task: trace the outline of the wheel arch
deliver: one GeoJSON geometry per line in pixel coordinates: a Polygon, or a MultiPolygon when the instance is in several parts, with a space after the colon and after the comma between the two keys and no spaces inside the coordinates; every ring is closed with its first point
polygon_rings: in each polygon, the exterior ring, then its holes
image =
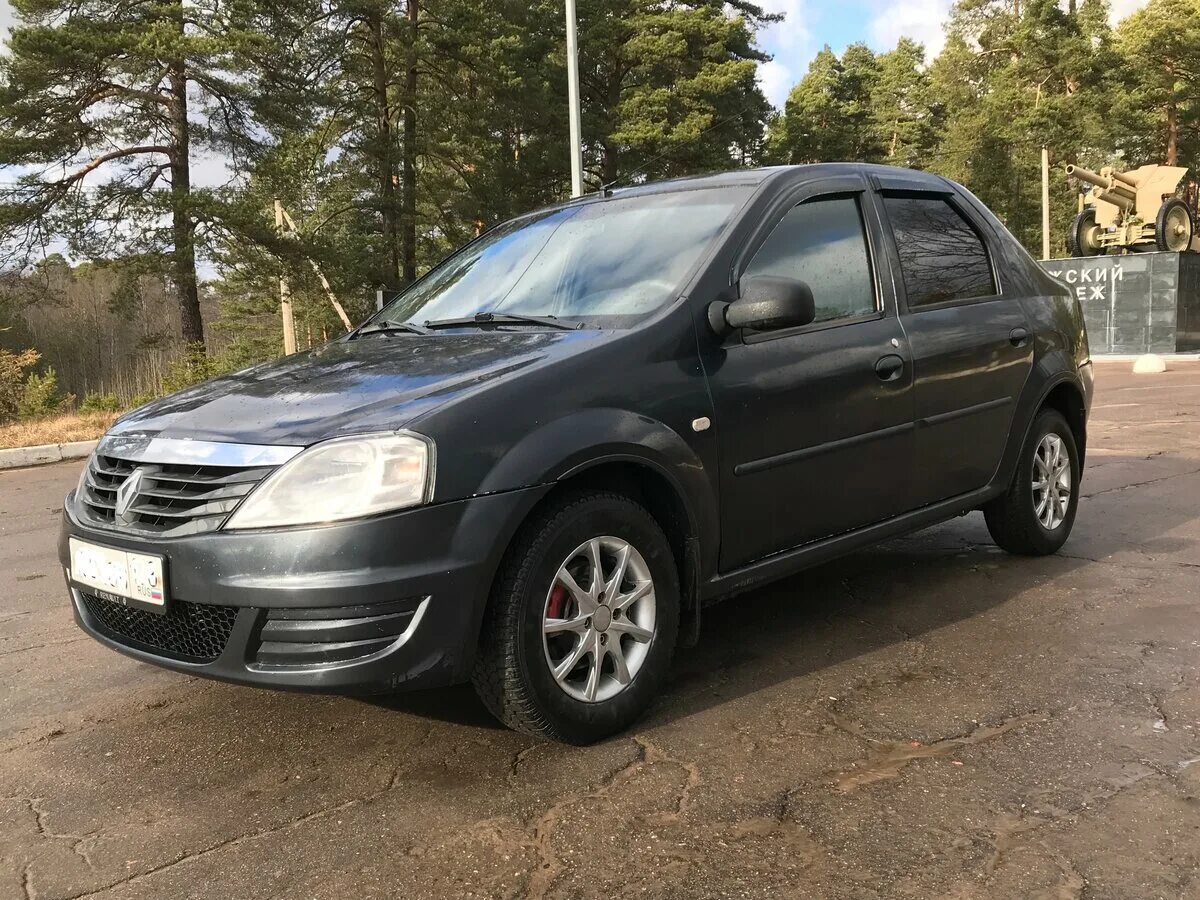
{"type": "Polygon", "coordinates": [[[1020,455],[1038,414],[1045,408],[1052,408],[1060,412],[1071,427],[1076,441],[1081,471],[1085,460],[1087,439],[1087,409],[1084,390],[1077,374],[1064,366],[1038,381],[1027,382],[1027,388],[1019,406],[1019,414],[1015,417],[1001,465],[993,482],[993,488],[1000,493],[1006,489],[1016,468],[1020,455]]]}
{"type": "Polygon", "coordinates": [[[664,532],[676,563],[680,586],[680,641],[687,646],[693,644],[698,636],[701,588],[701,540],[697,518],[681,486],[663,467],[637,455],[610,455],[576,465],[562,474],[551,488],[528,512],[510,540],[504,554],[506,556],[527,523],[543,511],[571,494],[590,491],[619,493],[643,506],[664,532]]]}
{"type": "Polygon", "coordinates": [[[1079,457],[1079,464],[1081,471],[1086,457],[1087,433],[1087,412],[1082,389],[1068,378],[1059,381],[1051,387],[1039,405],[1038,410],[1052,408],[1061,413],[1071,427],[1079,457]]]}
{"type": "MultiPolygon", "coordinates": [[[[481,486],[479,493],[537,484],[545,490],[510,529],[494,564],[489,583],[489,595],[509,553],[529,522],[568,493],[584,490],[616,491],[645,506],[666,534],[678,568],[681,592],[681,643],[694,643],[698,632],[703,558],[714,559],[719,538],[716,497],[701,459],[677,433],[661,422],[617,409],[577,410],[532,432],[501,459],[481,486]]],[[[483,619],[485,603],[480,605],[479,624],[483,619]]]]}

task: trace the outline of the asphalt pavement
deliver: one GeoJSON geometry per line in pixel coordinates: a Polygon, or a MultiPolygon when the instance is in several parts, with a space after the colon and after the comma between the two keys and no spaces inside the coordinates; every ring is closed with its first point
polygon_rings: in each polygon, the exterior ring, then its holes
{"type": "Polygon", "coordinates": [[[1099,365],[1088,462],[1074,535],[1059,556],[1042,559],[1011,558],[991,545],[979,513],[883,545],[706,610],[701,645],[678,654],[669,690],[635,732],[583,749],[536,742],[498,727],[466,687],[371,700],[273,693],[199,680],[136,663],[89,640],[73,624],[55,550],[61,500],[78,478],[78,462],[0,473],[0,898],[79,898],[657,897],[968,898],[1198,898],[1200,882],[1200,363],[1176,363],[1167,375],[1131,376],[1128,363],[1099,365]]]}

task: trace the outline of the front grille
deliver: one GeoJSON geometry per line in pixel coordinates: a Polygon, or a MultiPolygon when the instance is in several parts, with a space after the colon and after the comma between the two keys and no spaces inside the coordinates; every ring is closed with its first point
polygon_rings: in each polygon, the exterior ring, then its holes
{"type": "Polygon", "coordinates": [[[78,506],[81,516],[90,524],[158,537],[174,537],[216,531],[251,490],[272,471],[273,467],[243,467],[179,464],[144,464],[121,458],[96,454],[90,459],[78,506]],[[141,485],[128,511],[121,518],[116,513],[118,488],[139,468],[143,473],[141,485]]]}
{"type": "Polygon", "coordinates": [[[165,615],[125,606],[87,593],[81,593],[82,600],[95,628],[106,637],[128,646],[186,662],[212,662],[220,656],[228,642],[238,611],[238,607],[172,601],[165,615]]]}

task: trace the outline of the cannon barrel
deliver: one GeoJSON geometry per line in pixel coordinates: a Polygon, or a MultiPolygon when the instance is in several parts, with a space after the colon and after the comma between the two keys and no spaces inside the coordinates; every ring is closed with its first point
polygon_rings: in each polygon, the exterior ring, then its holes
{"type": "Polygon", "coordinates": [[[1109,176],[1101,175],[1083,167],[1069,164],[1064,168],[1068,177],[1074,177],[1093,185],[1103,193],[1097,193],[1097,199],[1116,205],[1128,212],[1136,206],[1136,187],[1127,177],[1109,176]]]}
{"type": "Polygon", "coordinates": [[[1139,180],[1134,177],[1133,173],[1125,172],[1119,172],[1115,170],[1110,170],[1112,179],[1116,182],[1134,191],[1138,188],[1139,180]]]}
{"type": "Polygon", "coordinates": [[[1065,168],[1066,175],[1069,177],[1074,177],[1098,187],[1107,189],[1110,185],[1110,180],[1084,167],[1068,164],[1065,168]]]}
{"type": "Polygon", "coordinates": [[[1074,177],[1107,191],[1116,191],[1120,193],[1129,195],[1131,200],[1136,197],[1137,183],[1128,173],[1120,173],[1110,169],[1103,170],[1109,174],[1100,174],[1080,166],[1069,164],[1064,168],[1068,177],[1074,177]]]}

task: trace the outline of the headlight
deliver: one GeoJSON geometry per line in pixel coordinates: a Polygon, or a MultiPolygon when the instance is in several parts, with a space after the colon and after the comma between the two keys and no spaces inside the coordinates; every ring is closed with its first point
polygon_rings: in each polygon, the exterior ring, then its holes
{"type": "Polygon", "coordinates": [[[227,523],[225,529],[249,529],[325,523],[372,515],[427,503],[433,493],[434,449],[429,439],[410,433],[387,433],[337,438],[312,446],[279,468],[255,489],[227,523]]]}

